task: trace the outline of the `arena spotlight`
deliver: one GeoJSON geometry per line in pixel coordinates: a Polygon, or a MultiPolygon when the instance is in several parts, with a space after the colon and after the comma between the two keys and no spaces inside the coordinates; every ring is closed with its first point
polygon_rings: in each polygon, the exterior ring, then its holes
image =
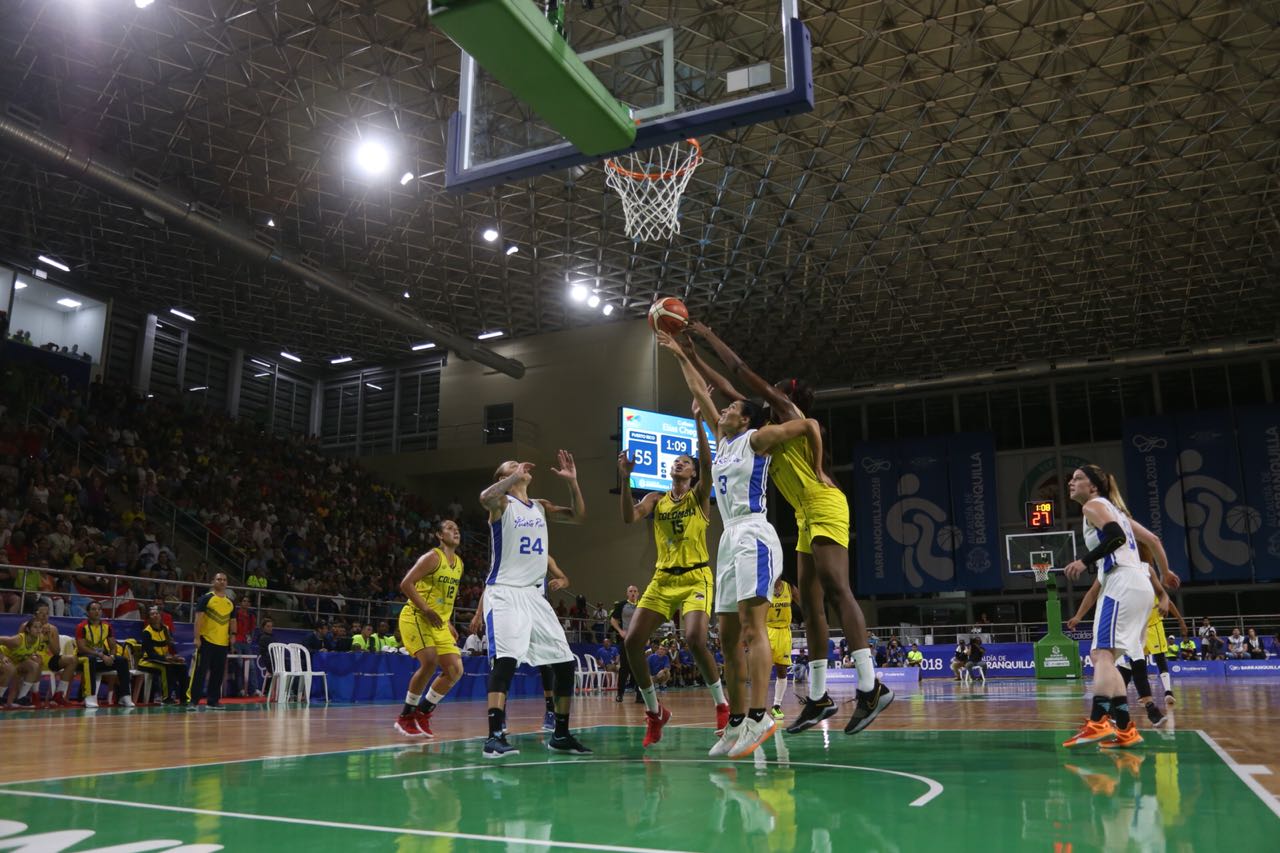
{"type": "Polygon", "coordinates": [[[411,346],[411,351],[421,351],[434,348],[437,345],[433,342],[424,342],[411,346]]]}
{"type": "Polygon", "coordinates": [[[490,227],[485,229],[482,233],[484,240],[488,242],[493,242],[498,239],[499,233],[495,228],[490,227]]]}
{"type": "Polygon", "coordinates": [[[154,0],[134,0],[136,8],[140,9],[144,9],[148,7],[154,3],[154,0]]]}
{"type": "Polygon", "coordinates": [[[413,172],[407,170],[400,179],[400,185],[405,186],[409,184],[415,177],[413,172]]]}
{"type": "Polygon", "coordinates": [[[190,322],[195,322],[196,318],[194,316],[175,308],[171,308],[168,312],[190,322]]]}
{"type": "Polygon", "coordinates": [[[494,330],[492,331],[488,331],[477,335],[477,340],[487,340],[497,338],[503,336],[504,332],[501,330],[494,330]]]}
{"type": "Polygon", "coordinates": [[[506,255],[510,256],[515,254],[519,252],[519,248],[515,245],[510,245],[506,250],[506,255]]]}
{"type": "Polygon", "coordinates": [[[386,170],[390,164],[390,154],[385,145],[373,140],[366,140],[359,145],[356,151],[356,162],[363,170],[372,175],[380,174],[386,170]]]}
{"type": "Polygon", "coordinates": [[[610,316],[614,310],[614,306],[611,304],[607,304],[603,306],[602,312],[604,316],[610,316]]]}
{"type": "Polygon", "coordinates": [[[262,360],[255,358],[251,358],[250,361],[255,364],[259,365],[263,367],[271,368],[273,366],[271,364],[262,360]]]}
{"type": "Polygon", "coordinates": [[[56,260],[44,255],[38,255],[38,261],[63,272],[70,272],[70,267],[56,260]]]}
{"type": "Polygon", "coordinates": [[[353,361],[353,357],[349,356],[342,356],[330,360],[330,365],[336,365],[348,363],[353,361]]]}
{"type": "Polygon", "coordinates": [[[303,362],[301,358],[293,354],[289,353],[285,351],[281,351],[280,356],[287,359],[299,363],[303,362]]]}
{"type": "Polygon", "coordinates": [[[571,287],[570,294],[571,299],[576,302],[581,302],[587,299],[588,291],[586,287],[580,284],[576,284],[571,287]]]}
{"type": "Polygon", "coordinates": [[[592,308],[598,307],[601,301],[598,295],[592,293],[587,299],[587,305],[592,308]]]}

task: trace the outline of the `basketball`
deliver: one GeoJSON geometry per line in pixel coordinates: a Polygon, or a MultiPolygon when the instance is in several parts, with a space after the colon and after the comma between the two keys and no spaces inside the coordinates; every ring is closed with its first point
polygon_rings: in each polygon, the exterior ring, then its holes
{"type": "Polygon", "coordinates": [[[676,297],[660,297],[654,302],[649,311],[648,318],[649,325],[655,332],[660,331],[673,335],[677,334],[684,330],[688,322],[688,311],[684,303],[676,297]]]}

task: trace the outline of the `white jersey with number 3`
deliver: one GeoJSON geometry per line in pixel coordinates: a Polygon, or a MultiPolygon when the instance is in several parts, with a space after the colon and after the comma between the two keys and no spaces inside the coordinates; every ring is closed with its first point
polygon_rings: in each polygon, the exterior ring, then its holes
{"type": "MultiPolygon", "coordinates": [[[[1113,552],[1102,559],[1099,566],[1099,574],[1104,577],[1118,568],[1133,568],[1146,575],[1139,555],[1136,540],[1129,518],[1105,497],[1098,497],[1089,502],[1098,501],[1106,505],[1116,517],[1126,536],[1126,542],[1113,552]]],[[[1091,550],[1097,547],[1100,541],[1100,531],[1092,525],[1086,516],[1083,521],[1083,533],[1086,550],[1091,550]]]]}
{"type": "Polygon", "coordinates": [[[712,471],[717,504],[724,521],[758,515],[763,516],[766,510],[766,497],[768,486],[769,455],[755,452],[750,444],[754,429],[750,429],[733,438],[720,441],[717,446],[712,471]]]}
{"type": "Polygon", "coordinates": [[[486,579],[486,585],[533,586],[543,584],[547,573],[548,533],[544,506],[538,501],[525,502],[511,495],[506,495],[507,505],[500,519],[491,523],[491,569],[486,579]]]}

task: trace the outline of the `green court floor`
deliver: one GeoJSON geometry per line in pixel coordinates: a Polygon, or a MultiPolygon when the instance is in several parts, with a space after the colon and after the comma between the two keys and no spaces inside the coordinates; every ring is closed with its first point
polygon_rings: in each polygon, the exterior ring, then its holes
{"type": "Polygon", "coordinates": [[[1139,750],[1115,754],[1094,749],[1068,753],[1057,745],[1069,732],[1029,731],[868,732],[856,738],[817,733],[777,739],[751,759],[734,763],[704,757],[712,735],[706,728],[672,728],[648,754],[640,746],[641,729],[609,726],[580,733],[596,754],[586,758],[552,756],[539,735],[515,736],[521,754],[496,762],[482,759],[479,740],[115,774],[0,786],[0,850],[183,850],[340,850],[537,851],[549,849],[697,851],[1052,850],[1195,849],[1275,850],[1280,818],[1239,778],[1198,732],[1152,735],[1139,750]]]}

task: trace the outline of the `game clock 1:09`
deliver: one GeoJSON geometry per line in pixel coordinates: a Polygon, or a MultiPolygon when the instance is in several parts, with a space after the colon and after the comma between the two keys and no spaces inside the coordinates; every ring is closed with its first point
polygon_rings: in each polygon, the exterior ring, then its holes
{"type": "Polygon", "coordinates": [[[1026,501],[1025,506],[1025,522],[1027,527],[1031,529],[1041,529],[1052,528],[1055,523],[1054,502],[1046,500],[1026,501]]]}

